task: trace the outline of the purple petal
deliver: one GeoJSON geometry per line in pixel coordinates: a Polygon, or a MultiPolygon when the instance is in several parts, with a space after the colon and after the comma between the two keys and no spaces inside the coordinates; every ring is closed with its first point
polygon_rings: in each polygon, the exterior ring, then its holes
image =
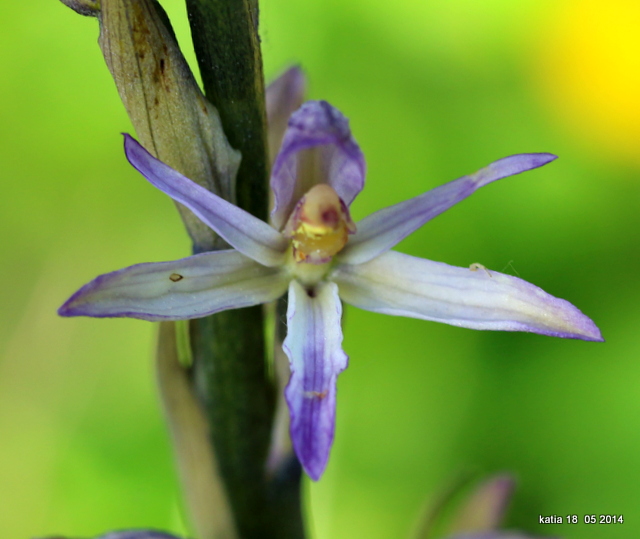
{"type": "Polygon", "coordinates": [[[131,530],[129,531],[122,531],[110,532],[95,539],[179,539],[177,536],[162,532],[151,530],[131,530]]]}
{"type": "Polygon", "coordinates": [[[266,108],[268,131],[268,143],[271,164],[275,160],[281,144],[290,115],[302,105],[306,88],[306,82],[303,72],[297,65],[290,68],[273,81],[266,89],[266,108]]]}
{"type": "Polygon", "coordinates": [[[309,101],[294,113],[289,120],[280,151],[273,166],[271,177],[271,185],[275,198],[275,207],[271,215],[274,226],[279,230],[283,227],[295,205],[310,188],[319,183],[326,183],[332,186],[348,207],[364,185],[365,167],[364,157],[359,147],[351,135],[347,119],[336,109],[325,101],[309,101]]]}
{"type": "Polygon", "coordinates": [[[493,531],[491,532],[464,534],[452,536],[449,536],[445,539],[560,539],[556,538],[525,535],[517,532],[501,531],[493,531]]]}
{"type": "MultiPolygon", "coordinates": [[[[152,530],[129,530],[127,531],[113,531],[95,538],[96,539],[181,539],[174,535],[163,532],[152,530]]],[[[65,539],[57,536],[54,538],[47,538],[50,539],[65,539]]]]}
{"type": "Polygon", "coordinates": [[[341,298],[348,303],[366,310],[441,322],[456,326],[476,329],[532,332],[567,338],[602,341],[601,333],[592,321],[567,301],[553,297],[539,288],[520,279],[485,269],[459,268],[390,251],[366,263],[358,265],[339,264],[330,278],[338,284],[341,298]]]}
{"type": "Polygon", "coordinates": [[[62,316],[122,317],[136,318],[153,321],[158,320],[177,320],[203,317],[216,312],[255,305],[275,300],[286,292],[289,279],[282,270],[263,266],[233,250],[226,250],[199,254],[176,261],[140,264],[99,276],[76,292],[57,312],[62,316]]]}
{"type": "Polygon", "coordinates": [[[337,375],[347,367],[348,359],[341,346],[343,337],[340,324],[342,309],[335,283],[321,283],[311,291],[306,290],[295,280],[290,283],[287,317],[288,329],[283,348],[290,361],[291,377],[284,394],[290,410],[290,433],[294,449],[306,473],[314,480],[318,480],[326,467],[334,436],[337,375]]]}
{"type": "Polygon", "coordinates": [[[383,209],[365,218],[356,224],[357,232],[350,238],[349,242],[340,255],[341,260],[350,264],[357,264],[366,262],[387,251],[430,220],[472,194],[478,189],[494,181],[545,165],[558,157],[551,154],[538,153],[536,154],[520,154],[501,159],[471,175],[465,176],[411,199],[383,209]]]}
{"type": "Polygon", "coordinates": [[[284,253],[288,246],[288,241],[279,233],[267,224],[195,183],[154,157],[133,138],[125,133],[125,152],[130,163],[152,184],[175,200],[185,205],[203,222],[216,232],[232,246],[242,253],[266,266],[276,266],[284,263],[284,253]]]}

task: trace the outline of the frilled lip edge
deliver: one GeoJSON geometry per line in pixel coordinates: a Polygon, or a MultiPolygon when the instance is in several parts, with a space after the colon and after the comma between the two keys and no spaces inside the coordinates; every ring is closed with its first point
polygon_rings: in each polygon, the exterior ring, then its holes
{"type": "Polygon", "coordinates": [[[339,298],[337,284],[329,282],[318,285],[312,297],[296,280],[290,283],[287,316],[288,332],[282,348],[290,360],[291,376],[285,391],[285,396],[290,412],[290,433],[294,449],[305,471],[310,478],[317,481],[325,470],[335,433],[336,391],[337,377],[347,367],[348,357],[342,349],[343,336],[341,326],[342,305],[339,298]]]}

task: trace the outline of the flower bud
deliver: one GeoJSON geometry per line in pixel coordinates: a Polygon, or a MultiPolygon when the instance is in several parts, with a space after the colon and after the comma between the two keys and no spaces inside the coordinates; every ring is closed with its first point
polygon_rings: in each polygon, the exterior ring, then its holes
{"type": "Polygon", "coordinates": [[[514,481],[511,476],[505,474],[492,477],[484,481],[478,486],[474,490],[461,505],[458,509],[450,525],[450,533],[457,534],[487,532],[495,530],[501,526],[506,510],[514,489],[514,481]]]}
{"type": "Polygon", "coordinates": [[[302,71],[297,65],[288,69],[271,83],[266,89],[266,109],[268,129],[268,145],[270,157],[270,162],[272,165],[279,151],[291,114],[302,105],[306,91],[306,80],[302,71]]]}

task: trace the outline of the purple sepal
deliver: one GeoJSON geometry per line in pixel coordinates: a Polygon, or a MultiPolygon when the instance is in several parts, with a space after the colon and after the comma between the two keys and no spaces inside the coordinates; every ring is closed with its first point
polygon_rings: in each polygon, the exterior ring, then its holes
{"type": "Polygon", "coordinates": [[[278,232],[266,223],[205,189],[154,157],[134,139],[125,133],[125,153],[130,163],[153,185],[175,200],[185,205],[203,222],[239,251],[249,257],[266,266],[278,266],[284,262],[284,252],[288,246],[287,240],[278,232]]]}
{"type": "Polygon", "coordinates": [[[469,268],[460,268],[395,252],[390,251],[366,263],[357,265],[341,264],[336,267],[331,278],[338,284],[341,298],[346,302],[363,309],[386,314],[397,315],[441,322],[456,326],[474,329],[534,332],[551,336],[596,341],[603,341],[600,331],[591,320],[569,302],[549,295],[541,289],[518,278],[506,275],[474,265],[469,268]]]}
{"type": "Polygon", "coordinates": [[[348,244],[340,254],[341,260],[350,264],[364,263],[387,251],[427,222],[469,196],[481,187],[500,179],[542,166],[556,159],[555,155],[544,153],[520,154],[500,159],[475,173],[458,179],[431,190],[419,196],[375,212],[357,223],[357,232],[350,239],[348,244]]]}
{"type": "Polygon", "coordinates": [[[454,536],[447,536],[447,539],[559,539],[559,538],[525,535],[518,532],[500,531],[487,532],[466,534],[458,534],[454,536]]]}
{"type": "Polygon", "coordinates": [[[270,160],[273,164],[278,152],[291,114],[303,104],[306,87],[306,82],[304,74],[299,66],[295,66],[288,69],[267,86],[265,93],[268,134],[268,141],[270,160]]]}
{"type": "Polygon", "coordinates": [[[129,531],[121,531],[111,532],[96,538],[97,539],[181,539],[174,535],[163,532],[152,530],[131,530],[129,531]]]}
{"type": "MultiPolygon", "coordinates": [[[[96,539],[181,539],[180,537],[164,532],[152,530],[130,530],[126,531],[115,531],[93,538],[96,539]]],[[[57,536],[48,538],[46,539],[66,539],[62,537],[57,536]]]]}
{"type": "Polygon", "coordinates": [[[304,288],[295,279],[290,283],[287,317],[288,326],[287,335],[282,347],[290,360],[291,377],[284,394],[290,410],[290,432],[294,450],[306,473],[314,480],[318,480],[326,467],[335,431],[336,385],[337,375],[347,367],[348,359],[341,346],[343,337],[340,323],[342,308],[335,283],[322,283],[309,291],[304,288]]]}
{"type": "Polygon", "coordinates": [[[275,300],[285,293],[290,278],[279,268],[268,268],[233,250],[200,253],[177,261],[139,264],[99,276],[78,290],[58,311],[60,316],[127,317],[154,321],[163,320],[179,320],[203,317],[216,312],[255,305],[275,300]]]}
{"type": "Polygon", "coordinates": [[[326,183],[332,186],[343,201],[349,205],[364,186],[365,170],[365,162],[363,154],[351,134],[348,121],[340,112],[325,101],[309,101],[291,115],[279,153],[274,163],[271,176],[271,186],[275,199],[275,206],[271,216],[274,227],[280,229],[284,226],[294,206],[310,188],[319,183],[326,183]]]}

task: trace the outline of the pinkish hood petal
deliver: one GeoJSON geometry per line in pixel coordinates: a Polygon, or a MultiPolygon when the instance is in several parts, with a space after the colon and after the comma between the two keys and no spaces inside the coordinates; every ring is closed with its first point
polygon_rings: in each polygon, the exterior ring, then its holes
{"type": "Polygon", "coordinates": [[[271,186],[275,199],[275,206],[271,216],[274,227],[280,229],[284,226],[295,205],[310,188],[319,183],[326,183],[332,186],[342,200],[349,205],[364,186],[365,163],[363,154],[351,134],[348,121],[340,112],[325,101],[308,101],[290,117],[279,153],[274,163],[271,176],[271,186]]]}

